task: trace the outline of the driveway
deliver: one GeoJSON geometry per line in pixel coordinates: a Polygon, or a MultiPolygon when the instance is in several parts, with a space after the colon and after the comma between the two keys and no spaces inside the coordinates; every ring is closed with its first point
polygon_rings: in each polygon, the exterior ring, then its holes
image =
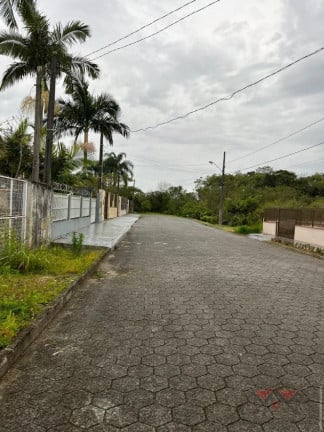
{"type": "Polygon", "coordinates": [[[319,432],[321,411],[320,398],[324,375],[324,261],[276,246],[216,230],[189,220],[164,216],[144,216],[132,229],[115,253],[108,256],[92,279],[88,279],[59,315],[2,381],[0,392],[0,431],[42,432],[46,431],[141,432],[319,432]]]}

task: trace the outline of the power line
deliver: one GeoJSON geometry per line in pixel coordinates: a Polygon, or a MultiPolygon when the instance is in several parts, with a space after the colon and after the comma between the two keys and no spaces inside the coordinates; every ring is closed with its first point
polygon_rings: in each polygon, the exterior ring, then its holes
{"type": "Polygon", "coordinates": [[[192,0],[175,9],[146,24],[141,27],[122,37],[104,46],[103,47],[91,52],[86,55],[87,57],[97,53],[118,43],[134,35],[156,23],[188,6],[189,5],[199,0],[192,0]]]}
{"type": "Polygon", "coordinates": [[[276,158],[271,160],[265,161],[261,163],[256,164],[242,169],[240,169],[240,171],[244,171],[255,167],[269,163],[286,158],[299,153],[309,150],[313,148],[318,147],[324,144],[324,141],[323,141],[319,143],[318,144],[307,147],[301,150],[296,151],[282,156],[276,158]]]}
{"type": "Polygon", "coordinates": [[[143,132],[151,129],[155,129],[162,126],[166,125],[181,119],[184,119],[193,114],[206,109],[223,101],[228,101],[235,97],[238,94],[252,87],[257,85],[266,80],[272,77],[277,75],[287,69],[295,65],[300,62],[309,58],[323,51],[324,47],[318,49],[290,63],[261,78],[256,81],[245,86],[239,89],[234,91],[231,95],[224,97],[218,99],[184,114],[170,119],[152,126],[149,126],[135,130],[131,130],[132,134],[133,133],[143,132]]]}
{"type": "Polygon", "coordinates": [[[91,61],[93,61],[103,57],[112,53],[137,44],[155,36],[172,27],[186,19],[210,7],[215,4],[220,2],[222,0],[214,0],[214,1],[210,3],[205,6],[194,11],[177,20],[172,23],[153,33],[135,41],[121,46],[111,50],[105,53],[91,59],[91,61]]]}
{"type": "Polygon", "coordinates": [[[314,122],[309,124],[304,127],[285,136],[277,140],[258,149],[243,156],[234,159],[229,161],[228,163],[230,163],[243,159],[252,155],[281,142],[294,136],[306,130],[315,125],[319,124],[319,123],[324,121],[324,117],[323,117],[318,120],[314,122]]]}

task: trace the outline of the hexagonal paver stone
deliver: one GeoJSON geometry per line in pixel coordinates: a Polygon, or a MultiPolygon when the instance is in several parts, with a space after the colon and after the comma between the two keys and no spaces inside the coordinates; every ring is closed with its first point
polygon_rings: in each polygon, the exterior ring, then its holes
{"type": "Polygon", "coordinates": [[[208,374],[197,378],[198,385],[203,388],[213,391],[219,390],[225,387],[225,383],[223,378],[220,377],[215,375],[208,374]]]}
{"type": "Polygon", "coordinates": [[[152,392],[156,392],[160,390],[164,389],[168,387],[168,382],[167,378],[161,376],[151,375],[153,376],[142,378],[140,381],[140,387],[152,392]]]}
{"type": "Polygon", "coordinates": [[[112,408],[106,411],[105,420],[106,423],[113,426],[120,428],[125,427],[129,425],[138,421],[137,415],[137,411],[133,410],[129,406],[125,405],[120,405],[120,406],[112,408]]]}
{"type": "Polygon", "coordinates": [[[215,356],[218,354],[224,353],[223,352],[223,348],[221,346],[213,345],[207,345],[200,347],[200,353],[203,354],[214,356],[215,356]]]}
{"type": "Polygon", "coordinates": [[[144,389],[138,389],[130,392],[126,395],[124,399],[124,403],[138,409],[146,406],[152,404],[154,400],[154,396],[151,392],[144,389]]]}
{"type": "Polygon", "coordinates": [[[177,348],[172,346],[162,345],[164,346],[161,346],[154,348],[154,353],[157,354],[161,355],[166,356],[174,354],[178,353],[177,352],[177,348]]]}
{"type": "Polygon", "coordinates": [[[206,419],[205,416],[203,409],[193,406],[189,404],[185,404],[175,408],[172,410],[173,414],[173,419],[177,422],[190,426],[192,426],[198,424],[202,422],[206,419]]]}
{"type": "Polygon", "coordinates": [[[205,407],[210,405],[216,402],[215,392],[202,388],[196,388],[186,392],[186,397],[189,403],[193,405],[196,405],[200,407],[205,407]]]}
{"type": "MultiPolygon", "coordinates": [[[[50,428],[50,427],[54,428],[57,426],[68,422],[71,416],[71,410],[62,407],[58,408],[53,406],[53,407],[42,410],[40,410],[37,417],[34,421],[37,425],[41,426],[45,426],[46,428],[50,428]]],[[[24,419],[19,417],[19,422],[21,425],[25,424],[24,419]]],[[[23,412],[24,415],[27,412],[23,412]]]]}
{"type": "Polygon", "coordinates": [[[143,378],[148,376],[153,375],[153,369],[152,367],[140,364],[140,365],[133,366],[128,369],[128,376],[132,376],[138,378],[143,378]]]}
{"type": "Polygon", "coordinates": [[[148,425],[156,427],[171,422],[172,418],[171,417],[171,410],[166,407],[156,404],[154,404],[141,409],[139,413],[139,417],[140,421],[148,425]]]}
{"type": "Polygon", "coordinates": [[[128,367],[140,364],[141,360],[141,357],[139,356],[128,354],[126,355],[124,355],[118,356],[117,360],[117,364],[127,367],[128,367]]]}
{"type": "Polygon", "coordinates": [[[66,407],[69,408],[73,409],[85,407],[85,406],[90,405],[92,397],[91,393],[81,390],[77,390],[79,391],[73,391],[69,393],[65,393],[62,397],[60,401],[61,404],[66,407]]]}
{"type": "Polygon", "coordinates": [[[178,366],[167,364],[153,368],[156,375],[162,376],[167,378],[175,376],[180,374],[180,370],[179,366],[178,366]]]}
{"type": "Polygon", "coordinates": [[[159,432],[191,432],[190,428],[188,426],[181,424],[173,422],[172,422],[165,425],[158,427],[157,430],[159,432]]]}
{"type": "Polygon", "coordinates": [[[169,364],[176,365],[184,365],[190,363],[190,358],[188,355],[180,354],[172,354],[167,357],[167,361],[169,364]]]}
{"type": "Polygon", "coordinates": [[[294,423],[283,420],[278,420],[274,419],[276,420],[272,420],[264,425],[263,424],[263,428],[265,432],[283,432],[281,431],[288,432],[299,432],[299,431],[298,427],[294,423]]]}
{"type": "Polygon", "coordinates": [[[241,363],[242,364],[234,365],[233,368],[234,374],[237,374],[243,376],[250,377],[250,378],[259,374],[261,374],[260,373],[259,369],[255,366],[241,363]]]}
{"type": "Polygon", "coordinates": [[[269,421],[272,419],[272,415],[270,409],[267,407],[260,405],[248,403],[238,408],[241,419],[248,421],[253,423],[260,424],[260,425],[269,421]]]}
{"type": "Polygon", "coordinates": [[[188,355],[189,356],[197,354],[201,353],[200,352],[201,348],[193,346],[187,345],[185,345],[177,348],[177,352],[180,354],[188,355]]]}
{"type": "Polygon", "coordinates": [[[129,377],[125,377],[116,379],[111,383],[113,388],[122,392],[126,392],[128,391],[135,390],[139,385],[139,381],[137,378],[129,377]]]}
{"type": "Polygon", "coordinates": [[[168,388],[161,391],[156,394],[156,399],[159,404],[167,407],[172,408],[182,404],[185,402],[185,396],[183,392],[182,391],[170,388],[168,388]]]}
{"type": "Polygon", "coordinates": [[[208,373],[221,377],[226,377],[232,375],[233,375],[233,370],[231,366],[220,364],[214,364],[207,366],[208,373]]]}
{"type": "Polygon", "coordinates": [[[142,359],[142,363],[145,365],[150,366],[158,366],[163,364],[166,363],[166,359],[165,356],[160,355],[156,354],[151,354],[146,356],[145,355],[142,359]]]}
{"type": "Polygon", "coordinates": [[[202,376],[207,374],[207,370],[205,366],[197,364],[188,364],[181,367],[182,373],[189,376],[196,377],[202,376]]]}
{"type": "Polygon", "coordinates": [[[123,432],[155,432],[155,428],[151,426],[141,423],[137,422],[127,427],[122,429],[123,432]]]}
{"type": "Polygon", "coordinates": [[[102,370],[101,376],[111,379],[121,378],[122,377],[126,375],[127,375],[127,367],[119,365],[118,365],[115,364],[104,367],[102,370]]]}
{"type": "Polygon", "coordinates": [[[251,353],[253,353],[257,355],[261,355],[269,353],[269,350],[265,346],[253,344],[251,344],[246,346],[246,350],[251,353]]]}
{"type": "Polygon", "coordinates": [[[240,363],[239,357],[236,355],[228,353],[223,353],[225,354],[220,354],[216,356],[217,363],[218,363],[230,366],[240,363]]]}
{"type": "Polygon", "coordinates": [[[199,365],[204,365],[206,366],[215,363],[215,359],[214,359],[213,355],[203,354],[198,354],[191,356],[191,362],[199,365]]]}
{"type": "Polygon", "coordinates": [[[281,366],[272,364],[265,363],[261,365],[258,368],[262,374],[267,375],[269,375],[275,377],[279,377],[286,374],[284,370],[281,366]]]}
{"type": "Polygon", "coordinates": [[[191,338],[187,339],[187,344],[190,345],[198,347],[200,347],[208,344],[208,343],[207,339],[201,338],[191,338]]]}
{"type": "Polygon", "coordinates": [[[293,363],[291,363],[289,364],[284,366],[286,373],[293,375],[302,376],[300,377],[305,377],[311,374],[311,370],[306,366],[293,363]]]}
{"type": "Polygon", "coordinates": [[[227,432],[227,428],[219,423],[207,421],[197,425],[192,428],[192,432],[227,432]]]}
{"type": "Polygon", "coordinates": [[[206,408],[206,412],[207,418],[210,421],[222,424],[223,425],[227,425],[236,421],[239,420],[237,413],[235,408],[221,403],[216,403],[206,408]]]}
{"type": "Polygon", "coordinates": [[[243,391],[238,388],[239,389],[235,389],[228,387],[221,390],[217,391],[216,395],[217,397],[217,401],[226,404],[236,407],[235,406],[243,405],[242,404],[248,401],[243,391]]]}
{"type": "Polygon", "coordinates": [[[186,391],[193,388],[197,387],[197,384],[195,378],[189,376],[183,375],[173,376],[169,381],[171,389],[172,388],[183,391],[186,391]]]}
{"type": "Polygon", "coordinates": [[[106,390],[108,391],[101,392],[94,395],[92,402],[92,404],[98,407],[103,409],[107,409],[112,408],[119,405],[123,403],[123,398],[122,394],[117,391],[113,390],[106,390]]]}
{"type": "MultiPolygon", "coordinates": [[[[233,424],[228,426],[228,432],[261,432],[263,431],[262,427],[256,424],[253,424],[253,423],[241,420],[239,420],[239,421],[233,424]]],[[[282,430],[282,432],[287,432],[284,430],[282,430]]]]}
{"type": "Polygon", "coordinates": [[[104,410],[94,406],[88,406],[83,408],[74,410],[70,419],[71,423],[82,428],[89,428],[103,422],[104,416],[105,411],[104,410]]]}

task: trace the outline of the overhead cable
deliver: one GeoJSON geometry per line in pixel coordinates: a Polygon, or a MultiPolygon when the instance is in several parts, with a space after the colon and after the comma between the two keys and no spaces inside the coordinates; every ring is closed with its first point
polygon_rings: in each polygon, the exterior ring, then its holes
{"type": "Polygon", "coordinates": [[[318,144],[307,147],[301,150],[296,151],[279,157],[269,160],[253,165],[239,170],[239,171],[243,171],[269,163],[286,158],[296,154],[298,154],[306,151],[320,146],[324,144],[324,141],[323,141],[319,143],[318,144]]]}
{"type": "Polygon", "coordinates": [[[279,74],[289,68],[317,54],[318,54],[324,50],[324,46],[308,54],[303,56],[292,62],[253,82],[239,89],[234,91],[231,95],[220,98],[200,107],[186,113],[162,122],[158,123],[154,125],[145,127],[135,130],[131,130],[132,133],[144,132],[149,130],[158,128],[162,126],[166,125],[181,119],[184,119],[197,112],[202,111],[221,102],[230,100],[240,93],[250,88],[255,86],[268,79],[279,74]]]}
{"type": "Polygon", "coordinates": [[[156,23],[188,6],[193,3],[194,3],[199,0],[192,0],[188,2],[179,7],[148,23],[120,38],[104,46],[103,47],[91,52],[86,55],[87,57],[93,55],[122,41],[134,35],[147,28],[156,23]]]}
{"type": "Polygon", "coordinates": [[[307,125],[302,128],[287,135],[271,143],[259,148],[254,151],[237,158],[231,160],[227,163],[229,164],[238,160],[240,160],[250,156],[259,152],[274,145],[286,140],[320,123],[324,121],[324,117],[323,117],[318,120],[307,125]]]}
{"type": "Polygon", "coordinates": [[[220,2],[222,0],[214,0],[214,1],[210,3],[205,6],[194,11],[177,20],[170,24],[157,31],[146,36],[133,42],[129,43],[113,49],[105,53],[91,59],[91,61],[94,61],[112,53],[137,44],[153,37],[172,27],[190,17],[214,5],[215,4],[220,2]]]}

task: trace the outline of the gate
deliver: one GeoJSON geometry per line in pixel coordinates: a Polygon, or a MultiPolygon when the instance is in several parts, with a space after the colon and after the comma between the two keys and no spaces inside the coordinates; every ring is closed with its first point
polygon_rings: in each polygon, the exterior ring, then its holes
{"type": "Polygon", "coordinates": [[[24,242],[26,239],[26,227],[27,193],[27,181],[0,176],[0,235],[7,234],[11,232],[14,232],[18,240],[24,242]]]}

